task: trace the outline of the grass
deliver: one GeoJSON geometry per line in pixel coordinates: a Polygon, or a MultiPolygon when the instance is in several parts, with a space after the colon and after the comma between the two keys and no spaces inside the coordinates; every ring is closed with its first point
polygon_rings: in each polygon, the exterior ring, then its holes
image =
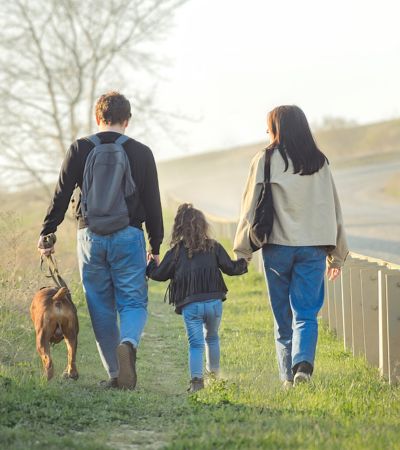
{"type": "MultiPolygon", "coordinates": [[[[185,392],[187,381],[186,340],[182,321],[162,300],[165,286],[151,282],[149,318],[138,359],[138,388],[135,392],[103,391],[95,385],[104,375],[97,353],[87,311],[80,289],[75,286],[74,299],[78,306],[81,327],[78,360],[80,379],[76,382],[67,382],[60,379],[66,356],[63,343],[55,347],[56,379],[49,383],[42,380],[39,359],[35,353],[33,331],[27,332],[23,355],[11,364],[2,361],[0,372],[0,448],[16,449],[37,448],[57,449],[156,448],[183,449],[301,448],[348,449],[400,448],[400,389],[381,382],[376,370],[368,367],[362,359],[356,359],[342,350],[341,346],[326,329],[322,329],[318,349],[316,372],[313,384],[286,392],[281,390],[277,377],[271,316],[267,302],[263,277],[253,272],[243,277],[228,280],[231,293],[225,307],[221,333],[223,380],[191,398],[185,392]]],[[[19,325],[29,326],[25,313],[18,318],[19,325]]]]}
{"type": "MultiPolygon", "coordinates": [[[[26,259],[27,271],[21,269],[21,249],[12,247],[12,241],[5,246],[0,266],[1,283],[0,288],[0,448],[15,449],[192,449],[255,449],[260,448],[283,449],[299,448],[310,449],[400,449],[400,389],[387,384],[380,379],[376,369],[369,367],[363,359],[352,357],[326,328],[321,327],[313,384],[283,392],[277,377],[272,321],[263,277],[253,271],[243,277],[227,278],[229,298],[224,307],[221,337],[223,379],[196,395],[188,396],[187,344],[182,318],[163,302],[166,285],[150,282],[149,319],[138,355],[138,386],[135,392],[104,391],[96,385],[105,376],[97,351],[86,306],[80,286],[73,275],[68,279],[79,314],[80,328],[77,364],[81,375],[77,382],[61,380],[61,374],[66,362],[66,351],[63,342],[53,348],[56,376],[50,383],[43,381],[41,364],[35,350],[34,335],[28,312],[32,292],[46,282],[37,273],[36,256],[26,259]],[[16,255],[11,266],[8,262],[11,254],[16,255]]],[[[60,234],[61,268],[63,272],[75,248],[71,241],[73,232],[66,227],[60,234]]],[[[8,228],[2,229],[10,237],[11,228],[17,235],[25,225],[15,222],[8,228]]],[[[21,240],[24,247],[29,242],[21,240]]]]}

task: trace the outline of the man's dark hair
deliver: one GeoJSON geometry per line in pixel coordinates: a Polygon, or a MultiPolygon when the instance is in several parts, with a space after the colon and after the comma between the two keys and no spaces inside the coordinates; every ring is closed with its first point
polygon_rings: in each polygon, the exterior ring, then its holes
{"type": "Polygon", "coordinates": [[[116,91],[111,91],[107,93],[102,95],[97,101],[95,109],[95,113],[98,120],[108,125],[121,124],[125,121],[130,119],[131,115],[131,108],[130,103],[126,97],[116,91]]]}

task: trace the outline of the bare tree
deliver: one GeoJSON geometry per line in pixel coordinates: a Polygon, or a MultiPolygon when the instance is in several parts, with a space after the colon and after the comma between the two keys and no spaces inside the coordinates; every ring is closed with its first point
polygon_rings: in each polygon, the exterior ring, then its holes
{"type": "Polygon", "coordinates": [[[155,51],[155,44],[165,37],[171,24],[174,11],[187,0],[91,0],[15,0],[3,3],[0,13],[1,38],[0,43],[0,160],[3,176],[17,177],[25,183],[34,181],[47,191],[49,177],[56,172],[70,142],[80,135],[90,133],[93,129],[93,106],[97,95],[111,86],[127,86],[130,95],[134,94],[134,105],[136,110],[151,109],[151,93],[133,92],[146,73],[148,78],[154,77],[165,62],[155,51]]]}

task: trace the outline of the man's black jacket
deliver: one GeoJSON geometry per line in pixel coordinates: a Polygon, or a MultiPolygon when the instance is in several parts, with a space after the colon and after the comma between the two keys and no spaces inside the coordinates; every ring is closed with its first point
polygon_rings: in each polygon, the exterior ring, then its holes
{"type": "MultiPolygon", "coordinates": [[[[137,195],[134,205],[127,205],[130,212],[130,225],[141,229],[144,221],[145,223],[150,245],[150,251],[154,254],[158,254],[164,236],[162,213],[156,165],[151,151],[148,147],[133,139],[129,139],[123,146],[128,156],[133,178],[137,187],[137,195]]],[[[58,181],[54,194],[42,227],[41,235],[45,235],[56,231],[58,226],[63,220],[73,193],[76,187],[81,188],[84,169],[87,156],[94,147],[93,143],[83,137],[72,143],[62,164],[58,181]]],[[[109,131],[96,133],[103,143],[114,142],[121,134],[116,132],[109,131]]],[[[82,217],[80,205],[80,190],[75,202],[75,210],[79,228],[87,226],[82,217]]]]}

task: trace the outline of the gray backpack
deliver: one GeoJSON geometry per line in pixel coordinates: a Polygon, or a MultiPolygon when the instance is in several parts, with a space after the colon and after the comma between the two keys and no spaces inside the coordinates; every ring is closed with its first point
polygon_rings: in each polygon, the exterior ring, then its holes
{"type": "Polygon", "coordinates": [[[124,135],[120,136],[115,142],[103,144],[97,135],[93,135],[88,138],[95,146],[88,156],[86,161],[83,175],[81,205],[82,214],[90,230],[97,234],[106,235],[113,233],[128,226],[130,221],[127,200],[131,200],[135,194],[136,187],[132,177],[130,164],[126,153],[122,145],[130,138],[124,135]]]}

